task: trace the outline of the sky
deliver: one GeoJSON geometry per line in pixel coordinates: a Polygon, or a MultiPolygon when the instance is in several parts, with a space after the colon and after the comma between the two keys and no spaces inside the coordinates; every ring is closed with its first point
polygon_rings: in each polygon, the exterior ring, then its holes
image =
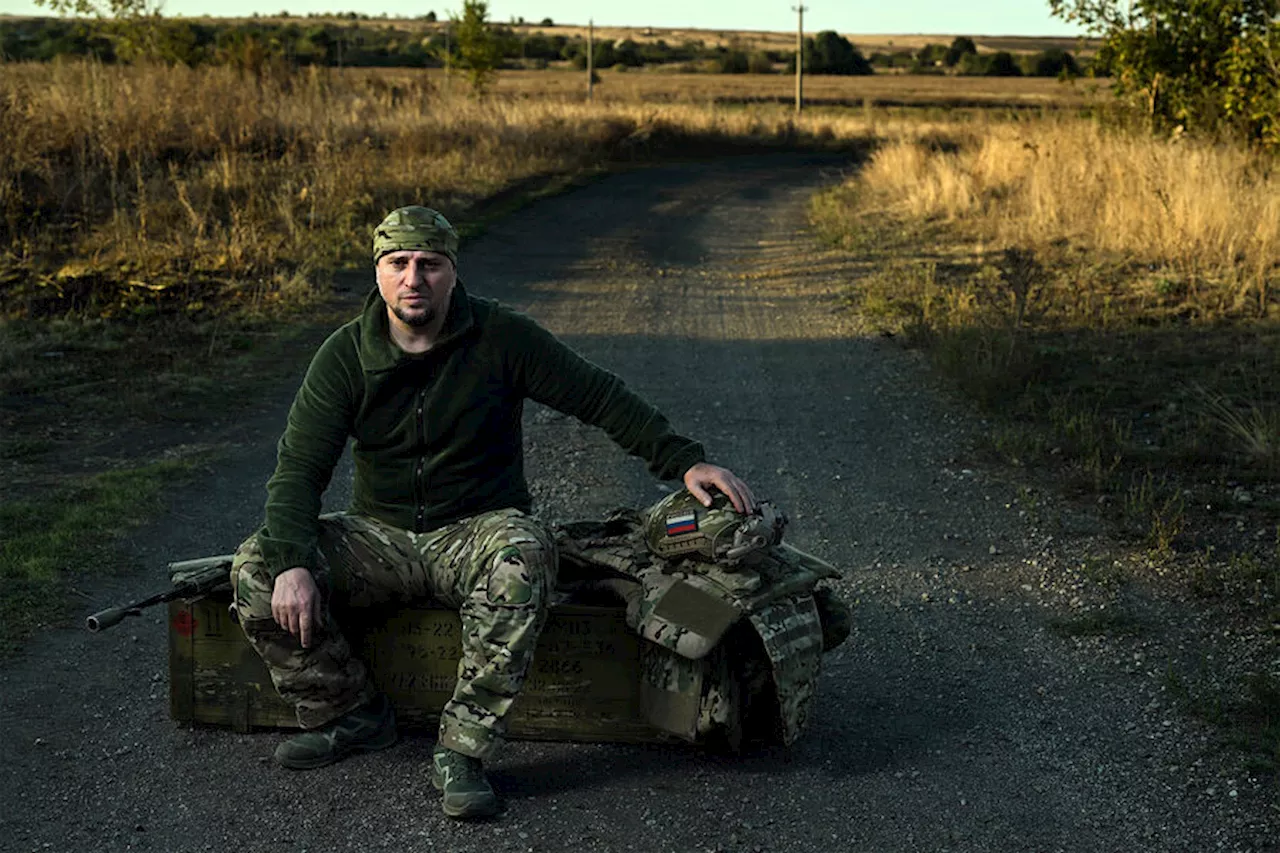
{"type": "MultiPolygon", "coordinates": [[[[1049,16],[1047,0],[981,0],[975,3],[949,0],[806,0],[805,31],[829,30],[854,33],[1078,36],[1079,29],[1049,16]]],[[[533,22],[549,17],[557,23],[585,24],[590,17],[599,25],[674,27],[747,30],[792,30],[796,27],[795,0],[647,0],[642,4],[613,0],[489,0],[490,20],[505,22],[520,17],[533,22]]],[[[393,17],[414,17],[433,10],[442,17],[461,8],[460,0],[241,0],[165,0],[164,14],[177,16],[275,14],[284,9],[297,16],[315,12],[357,11],[374,16],[384,12],[393,17]]],[[[19,15],[48,14],[31,0],[0,0],[0,13],[19,15]]]]}

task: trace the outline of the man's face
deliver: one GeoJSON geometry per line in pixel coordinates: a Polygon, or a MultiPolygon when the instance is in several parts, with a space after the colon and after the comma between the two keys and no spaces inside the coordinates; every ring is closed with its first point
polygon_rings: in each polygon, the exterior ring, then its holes
{"type": "Polygon", "coordinates": [[[456,282],[456,271],[448,256],[436,252],[412,250],[406,250],[389,253],[380,258],[376,266],[376,277],[379,291],[392,314],[408,327],[421,328],[429,326],[447,310],[449,299],[456,282]]]}

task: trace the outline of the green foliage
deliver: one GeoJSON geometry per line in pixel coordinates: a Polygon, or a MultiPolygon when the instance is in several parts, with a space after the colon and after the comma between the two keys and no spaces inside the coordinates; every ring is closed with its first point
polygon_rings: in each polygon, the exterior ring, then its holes
{"type": "Polygon", "coordinates": [[[1004,77],[1021,76],[1022,72],[1021,68],[1012,54],[1006,51],[999,51],[990,56],[985,74],[987,76],[1004,77]]]}
{"type": "Polygon", "coordinates": [[[1280,26],[1273,24],[1266,33],[1250,33],[1235,42],[1220,64],[1224,78],[1222,101],[1224,119],[1267,147],[1280,149],[1280,26]]]}
{"type": "Polygon", "coordinates": [[[754,74],[770,74],[774,73],[774,64],[773,60],[768,53],[759,51],[751,53],[748,59],[748,72],[754,74]]]}
{"type": "Polygon", "coordinates": [[[926,45],[914,54],[911,69],[913,73],[940,73],[941,69],[945,64],[948,53],[948,49],[944,45],[931,43],[926,45]]]}
{"type": "Polygon", "coordinates": [[[501,46],[487,22],[488,4],[482,0],[464,0],[462,15],[455,22],[459,64],[465,71],[475,93],[482,94],[487,87],[502,58],[501,46]]]}
{"type": "MultiPolygon", "coordinates": [[[[814,37],[805,39],[803,47],[804,72],[815,74],[848,75],[869,75],[875,72],[871,64],[851,42],[834,31],[821,31],[814,37]]],[[[791,74],[795,72],[795,59],[794,54],[789,59],[787,69],[791,74]]]]}
{"type": "Polygon", "coordinates": [[[985,54],[967,54],[962,57],[956,67],[956,73],[966,76],[980,76],[1003,77],[1021,76],[1023,72],[1022,67],[1012,54],[1006,51],[1000,51],[995,53],[985,54]]]}
{"type": "Polygon", "coordinates": [[[944,64],[948,67],[953,67],[957,65],[963,57],[977,54],[977,49],[975,44],[972,39],[966,36],[960,36],[955,38],[943,57],[944,64]]]}
{"type": "MultiPolygon", "coordinates": [[[[461,65],[457,22],[425,32],[395,25],[379,26],[362,23],[369,17],[351,12],[342,24],[327,22],[299,23],[260,20],[202,23],[157,18],[147,25],[153,27],[147,58],[175,65],[227,64],[257,76],[271,68],[316,66],[361,67],[440,67],[446,60],[461,65]]],[[[89,57],[108,63],[139,58],[138,52],[118,45],[115,19],[83,20],[59,18],[0,18],[0,61],[49,61],[58,56],[89,57]]],[[[751,51],[749,44],[713,48],[694,40],[675,45],[659,40],[651,42],[596,40],[594,61],[597,67],[660,65],[703,62],[736,71],[772,73],[774,64],[786,61],[784,53],[751,51]],[[726,52],[741,51],[746,58],[746,68],[741,57],[725,58],[726,52]]],[[[586,65],[586,39],[537,32],[523,35],[506,26],[487,25],[496,47],[495,69],[503,60],[522,60],[539,68],[565,59],[584,69],[586,65]]]]}
{"type": "Polygon", "coordinates": [[[735,74],[744,74],[750,72],[750,58],[747,53],[741,50],[726,50],[719,55],[715,61],[716,70],[720,73],[735,74]]]}
{"type": "MultiPolygon", "coordinates": [[[[395,28],[324,23],[304,26],[253,21],[211,24],[162,19],[156,23],[155,49],[148,59],[187,65],[223,64],[257,74],[269,68],[283,66],[429,67],[442,64],[445,40],[442,32],[425,39],[395,28]]],[[[128,61],[137,55],[117,52],[117,40],[112,37],[113,21],[85,21],[69,19],[33,18],[0,20],[0,58],[9,61],[48,61],[58,57],[89,57],[104,62],[128,61]]]]}
{"type": "Polygon", "coordinates": [[[1049,0],[1053,15],[1078,23],[1105,40],[1099,58],[1102,66],[1110,72],[1116,92],[1146,114],[1153,130],[1166,130],[1177,127],[1190,131],[1236,130],[1247,137],[1272,147],[1280,143],[1276,112],[1280,95],[1280,0],[1136,0],[1131,6],[1118,0],[1049,0]]]}
{"type": "Polygon", "coordinates": [[[149,0],[35,0],[39,4],[60,15],[90,17],[95,19],[98,32],[112,44],[113,58],[128,62],[144,60],[169,62],[182,61],[189,51],[189,28],[167,26],[161,17],[159,5],[149,0]]]}
{"type": "Polygon", "coordinates": [[[1060,48],[1052,48],[1023,58],[1022,63],[1022,71],[1026,76],[1072,78],[1079,75],[1079,67],[1074,58],[1070,53],[1060,48]]]}
{"type": "Polygon", "coordinates": [[[638,44],[630,39],[625,39],[616,45],[614,52],[615,64],[620,64],[627,67],[639,67],[645,64],[638,44]]]}

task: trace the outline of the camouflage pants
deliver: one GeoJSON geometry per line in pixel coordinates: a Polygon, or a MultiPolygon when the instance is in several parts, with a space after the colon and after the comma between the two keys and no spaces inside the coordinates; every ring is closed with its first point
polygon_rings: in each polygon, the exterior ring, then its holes
{"type": "Polygon", "coordinates": [[[317,579],[324,601],[324,625],[306,649],[271,617],[272,577],[266,572],[256,534],[238,548],[231,571],[236,610],[246,637],[265,661],[279,695],[295,705],[299,722],[305,728],[319,727],[368,701],[374,694],[365,664],[356,657],[331,616],[333,607],[356,608],[433,599],[459,611],[463,639],[456,689],[442,712],[439,743],[475,758],[488,758],[505,730],[506,716],[525,679],[546,616],[557,565],[554,540],[539,524],[516,509],[481,514],[419,535],[363,516],[341,513],[322,516],[317,579]]]}

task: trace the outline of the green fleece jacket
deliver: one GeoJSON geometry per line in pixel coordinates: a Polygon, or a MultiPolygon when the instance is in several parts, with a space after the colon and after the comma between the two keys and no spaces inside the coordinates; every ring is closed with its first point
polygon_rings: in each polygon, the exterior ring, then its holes
{"type": "Polygon", "coordinates": [[[407,355],[390,338],[386,306],[375,288],[359,317],[339,328],[317,351],[291,407],[286,429],[278,444],[278,464],[267,488],[266,521],[259,538],[267,567],[273,576],[295,566],[315,568],[321,496],[349,438],[354,439],[355,481],[351,511],[421,533],[475,514],[502,508],[532,509],[524,472],[521,422],[524,399],[533,399],[602,429],[624,450],[645,460],[653,473],[663,479],[676,479],[705,457],[700,444],[676,434],[662,414],[627,388],[621,380],[575,353],[530,318],[491,300],[468,296],[460,281],[454,291],[440,340],[427,354],[407,355]]]}

